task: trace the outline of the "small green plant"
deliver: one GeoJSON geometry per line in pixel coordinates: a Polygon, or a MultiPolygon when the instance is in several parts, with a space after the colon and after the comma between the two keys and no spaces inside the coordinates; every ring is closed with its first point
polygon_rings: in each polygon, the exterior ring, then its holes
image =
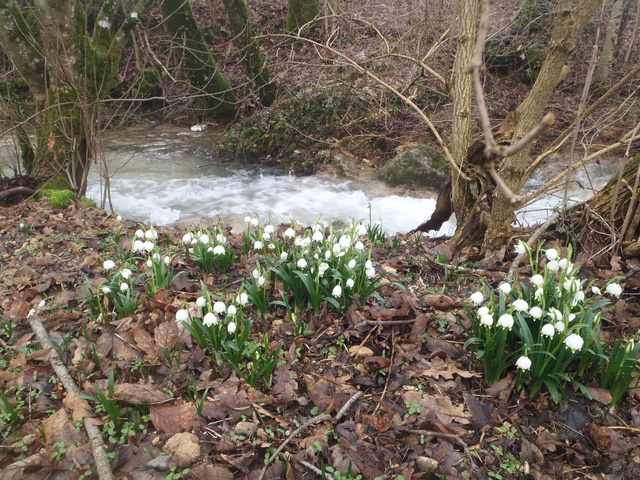
{"type": "Polygon", "coordinates": [[[321,476],[322,480],[324,480],[327,478],[326,473],[330,473],[335,480],[360,480],[363,478],[361,474],[355,475],[352,472],[352,463],[350,460],[348,468],[346,473],[342,473],[330,466],[325,466],[323,463],[321,470],[321,476]]]}
{"type": "Polygon", "coordinates": [[[183,478],[190,473],[190,468],[186,468],[180,471],[178,471],[178,467],[174,465],[170,467],[170,472],[165,478],[165,480],[178,480],[183,478]]]}
{"type": "Polygon", "coordinates": [[[366,234],[369,239],[375,243],[383,243],[387,241],[388,237],[386,233],[382,227],[382,223],[381,218],[375,222],[372,221],[372,213],[371,204],[368,204],[368,206],[364,213],[368,215],[368,223],[366,226],[366,234]]]}
{"type": "MultiPolygon", "coordinates": [[[[136,310],[139,304],[139,295],[135,289],[135,282],[133,276],[133,271],[125,266],[117,271],[112,275],[107,272],[115,268],[115,263],[111,260],[106,260],[103,264],[108,280],[107,283],[99,287],[101,292],[114,307],[120,318],[122,318],[136,310]]],[[[89,305],[96,305],[96,300],[89,299],[89,305]]],[[[97,298],[97,305],[100,305],[100,300],[97,298]]],[[[97,309],[101,310],[102,306],[97,309]]]]}
{"type": "Polygon", "coordinates": [[[66,454],[67,450],[66,446],[64,442],[55,442],[52,446],[54,450],[51,454],[51,458],[55,460],[59,460],[66,454]]]}

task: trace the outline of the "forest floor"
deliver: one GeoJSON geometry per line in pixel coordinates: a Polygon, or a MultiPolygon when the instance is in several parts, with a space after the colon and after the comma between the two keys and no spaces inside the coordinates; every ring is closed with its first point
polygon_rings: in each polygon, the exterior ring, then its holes
{"type": "MultiPolygon", "coordinates": [[[[515,391],[515,370],[493,386],[484,385],[481,368],[464,345],[469,318],[463,307],[472,292],[501,284],[515,254],[507,253],[506,262],[482,262],[472,258],[454,260],[443,242],[409,234],[377,242],[362,236],[381,284],[377,295],[341,313],[328,303],[316,314],[304,307],[295,318],[281,303],[267,307],[264,316],[251,304],[242,307],[245,319],[255,320],[248,342],[259,341],[258,333],[270,335],[270,351],[281,345],[280,363],[269,382],[261,379],[251,386],[211,350],[203,350],[175,316],[188,303],[193,315],[202,284],[219,300],[231,304],[265,253],[245,248],[243,233],[229,233],[227,246],[237,253],[228,273],[202,273],[185,253],[182,229],[158,228],[157,251],[170,257],[172,273],[181,273],[168,289],[148,294],[149,274],[144,255],[131,253],[138,225],[93,208],[52,209],[44,201],[26,202],[0,210],[0,300],[1,424],[0,467],[2,479],[90,479],[92,455],[81,419],[88,414],[101,431],[116,479],[208,479],[259,478],[267,457],[284,444],[262,478],[321,478],[314,470],[331,467],[336,479],[512,478],[557,479],[636,479],[640,474],[640,412],[635,388],[610,410],[606,394],[587,378],[583,380],[596,399],[589,399],[576,387],[568,386],[560,404],[553,403],[545,389],[530,399],[527,389],[515,391]],[[41,319],[81,392],[91,397],[86,405],[64,389],[26,317],[41,319]],[[131,314],[117,315],[102,289],[124,265],[133,271],[130,291],[140,297],[131,314]],[[105,260],[114,260],[115,270],[105,270],[105,260]]],[[[604,310],[604,338],[631,338],[640,327],[640,312],[632,289],[624,283],[625,293],[604,310]]],[[[583,274],[602,286],[621,270],[618,265],[593,266],[584,261],[583,274]]],[[[266,281],[267,301],[289,299],[277,280],[266,281]]],[[[283,236],[286,226],[277,226],[273,241],[292,242],[283,236]]],[[[518,270],[524,279],[531,270],[525,264],[518,270]]]]}

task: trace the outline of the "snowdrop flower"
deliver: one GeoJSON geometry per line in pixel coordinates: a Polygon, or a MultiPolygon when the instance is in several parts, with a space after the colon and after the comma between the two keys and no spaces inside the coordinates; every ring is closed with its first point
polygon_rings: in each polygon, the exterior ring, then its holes
{"type": "Polygon", "coordinates": [[[584,292],[580,290],[575,293],[574,300],[572,301],[572,305],[574,306],[581,302],[585,300],[585,294],[584,292]]]}
{"type": "Polygon", "coordinates": [[[157,252],[153,254],[152,257],[153,260],[160,261],[161,257],[159,253],[157,252]]]}
{"type": "Polygon", "coordinates": [[[512,304],[515,310],[521,312],[528,310],[529,306],[527,302],[525,300],[521,299],[517,299],[512,304]]]}
{"type": "Polygon", "coordinates": [[[102,292],[105,294],[110,294],[111,292],[111,288],[107,286],[106,286],[102,288],[102,292]]]}
{"type": "Polygon", "coordinates": [[[131,12],[130,17],[134,19],[138,19],[138,16],[139,18],[138,12],[134,11],[135,12],[131,12]]]}
{"type": "Polygon", "coordinates": [[[488,314],[484,314],[480,319],[480,323],[483,325],[488,326],[492,326],[494,322],[494,320],[493,315],[488,314]]]}
{"type": "Polygon", "coordinates": [[[296,264],[298,268],[303,269],[307,267],[307,261],[304,259],[302,258],[298,260],[296,264]]]}
{"type": "Polygon", "coordinates": [[[372,266],[372,268],[366,269],[365,273],[367,277],[367,278],[371,278],[375,276],[375,270],[372,266]]]}
{"type": "Polygon", "coordinates": [[[155,246],[153,242],[149,240],[148,240],[144,242],[143,247],[145,251],[149,252],[153,250],[154,246],[155,246]]]}
{"type": "Polygon", "coordinates": [[[264,227],[264,233],[271,234],[275,232],[275,230],[274,226],[269,224],[264,227]]]}
{"type": "Polygon", "coordinates": [[[167,265],[169,265],[171,262],[171,258],[169,256],[165,256],[163,259],[163,262],[167,265]]]}
{"type": "Polygon", "coordinates": [[[373,264],[372,264],[371,260],[367,260],[365,263],[365,268],[368,269],[369,269],[373,268],[373,264]]]}
{"type": "Polygon", "coordinates": [[[568,319],[569,323],[573,321],[576,317],[576,315],[572,313],[570,315],[569,313],[568,319]]]}
{"type": "Polygon", "coordinates": [[[566,328],[566,327],[563,321],[557,321],[554,326],[555,326],[555,329],[559,332],[564,332],[566,328]]]}
{"type": "Polygon", "coordinates": [[[217,234],[216,237],[217,242],[221,244],[222,244],[226,243],[227,239],[221,234],[217,234]]]}
{"type": "Polygon", "coordinates": [[[363,242],[362,242],[358,240],[355,244],[354,247],[355,249],[359,251],[363,251],[364,250],[364,246],[363,242]]]}
{"type": "Polygon", "coordinates": [[[228,333],[230,333],[231,334],[235,332],[237,327],[235,321],[234,323],[233,321],[229,323],[227,327],[228,333]]]}
{"type": "Polygon", "coordinates": [[[220,320],[219,319],[214,313],[210,312],[204,316],[203,320],[203,324],[209,327],[213,325],[218,324],[220,320]]]}
{"type": "Polygon", "coordinates": [[[157,232],[153,229],[150,229],[145,232],[145,238],[148,239],[157,239],[158,237],[158,236],[157,232]]]}
{"type": "Polygon", "coordinates": [[[201,308],[205,306],[207,302],[205,297],[198,297],[196,301],[196,305],[201,308]]]}
{"type": "Polygon", "coordinates": [[[566,346],[572,350],[572,352],[575,352],[581,349],[584,343],[584,340],[580,335],[576,334],[570,334],[565,340],[564,342],[566,346]]]}
{"type": "Polygon", "coordinates": [[[514,324],[514,320],[511,314],[503,314],[498,320],[497,324],[502,327],[507,329],[511,329],[512,328],[514,324]]]}
{"type": "Polygon", "coordinates": [[[224,313],[226,310],[226,306],[223,301],[218,301],[214,303],[213,307],[213,311],[217,313],[224,313]]]}
{"type": "Polygon", "coordinates": [[[350,237],[346,235],[342,235],[339,240],[339,243],[340,247],[347,249],[351,244],[351,239],[350,237]]]}
{"type": "Polygon", "coordinates": [[[481,304],[484,300],[484,297],[482,293],[483,292],[477,291],[470,296],[470,299],[473,303],[477,305],[481,304]]]}
{"type": "Polygon", "coordinates": [[[336,297],[340,297],[342,294],[342,289],[340,285],[336,285],[333,289],[332,292],[332,296],[336,297]]]}
{"type": "Polygon", "coordinates": [[[348,267],[351,269],[355,268],[356,264],[357,263],[355,258],[353,259],[351,259],[348,264],[348,267]]]}
{"type": "Polygon", "coordinates": [[[508,283],[503,283],[499,285],[498,289],[506,295],[507,295],[511,292],[512,288],[510,284],[508,283]]]}
{"type": "Polygon", "coordinates": [[[108,19],[102,19],[98,21],[98,24],[101,28],[108,29],[110,28],[111,24],[108,19]]]}
{"type": "Polygon", "coordinates": [[[295,236],[295,232],[292,228],[288,228],[284,233],[284,236],[288,238],[294,238],[295,236]]]}
{"type": "Polygon", "coordinates": [[[259,270],[258,269],[254,269],[252,273],[253,278],[257,280],[259,278],[260,274],[259,270]]]}
{"type": "Polygon", "coordinates": [[[318,231],[315,231],[312,236],[312,240],[316,242],[321,242],[324,240],[322,232],[318,231]]]}
{"type": "Polygon", "coordinates": [[[258,240],[254,244],[254,249],[259,250],[263,248],[263,242],[258,240]]]}
{"type": "Polygon", "coordinates": [[[265,283],[265,278],[264,276],[260,276],[257,280],[257,282],[259,286],[263,286],[265,283]]]}
{"type": "Polygon", "coordinates": [[[622,291],[622,287],[617,283],[610,283],[606,288],[606,292],[617,297],[621,295],[622,291]]]}
{"type": "Polygon", "coordinates": [[[563,319],[563,314],[559,310],[555,308],[551,308],[548,313],[548,314],[551,318],[556,320],[559,321],[563,319]]]}
{"type": "Polygon", "coordinates": [[[515,250],[515,252],[520,255],[524,254],[526,253],[526,249],[525,244],[523,241],[519,241],[517,245],[516,243],[515,250]]]}
{"type": "Polygon", "coordinates": [[[538,288],[534,293],[535,298],[539,298],[543,297],[544,293],[544,290],[542,288],[538,288]]]}
{"type": "Polygon", "coordinates": [[[210,243],[210,239],[209,235],[205,234],[201,234],[199,238],[199,242],[205,245],[209,244],[210,243]]]}
{"type": "Polygon", "coordinates": [[[118,222],[122,222],[122,216],[118,215],[117,214],[116,221],[118,222]]]}
{"type": "Polygon", "coordinates": [[[111,260],[107,260],[103,262],[103,267],[105,270],[109,270],[114,268],[115,267],[115,263],[111,260]]]}
{"type": "Polygon", "coordinates": [[[123,282],[120,286],[120,290],[123,292],[127,291],[129,289],[129,285],[127,283],[123,282]]]}
{"type": "Polygon", "coordinates": [[[121,273],[122,278],[127,279],[131,276],[132,272],[130,269],[126,269],[121,270],[120,275],[121,273]]]}
{"type": "Polygon", "coordinates": [[[150,258],[146,261],[146,265],[148,268],[152,268],[153,266],[153,262],[151,258],[150,258]]]}
{"type": "Polygon", "coordinates": [[[246,292],[241,292],[236,298],[236,302],[240,304],[241,305],[246,305],[248,302],[248,296],[246,292]]]}
{"type": "Polygon", "coordinates": [[[332,254],[331,250],[327,250],[325,253],[325,259],[329,260],[331,258],[332,254]]]}
{"type": "Polygon", "coordinates": [[[559,265],[557,261],[553,260],[554,261],[549,261],[547,264],[547,268],[549,271],[556,272],[559,270],[559,265]]]}
{"type": "Polygon", "coordinates": [[[237,311],[236,307],[234,305],[230,305],[227,309],[227,314],[233,316],[231,315],[236,315],[237,311]]]}
{"type": "Polygon", "coordinates": [[[478,317],[481,317],[485,315],[489,314],[489,308],[485,306],[483,306],[479,308],[477,312],[478,317]]]}
{"type": "Polygon", "coordinates": [[[567,258],[563,258],[558,261],[559,268],[562,269],[569,269],[573,266],[572,265],[567,258]]]}
{"type": "Polygon", "coordinates": [[[287,260],[288,256],[288,252],[284,251],[280,253],[280,259],[283,261],[287,260]]]}
{"type": "Polygon", "coordinates": [[[335,243],[332,248],[333,253],[337,254],[341,252],[341,247],[339,243],[335,243]]]}
{"type": "Polygon", "coordinates": [[[25,228],[25,224],[24,223],[20,223],[19,225],[20,229],[24,229],[25,228]]]}
{"type": "Polygon", "coordinates": [[[145,232],[143,230],[139,229],[135,232],[134,236],[141,239],[145,237],[145,232]]]}
{"type": "Polygon", "coordinates": [[[271,235],[269,233],[265,232],[263,232],[263,240],[266,240],[267,241],[271,239],[271,235]]]}
{"type": "Polygon", "coordinates": [[[529,312],[532,318],[539,319],[543,316],[543,312],[541,308],[538,306],[533,306],[529,312]]]}
{"type": "Polygon", "coordinates": [[[556,249],[551,248],[546,250],[545,253],[546,258],[550,261],[553,261],[557,259],[558,255],[558,253],[556,249]]]}
{"type": "Polygon", "coordinates": [[[183,235],[182,240],[185,243],[191,243],[192,239],[193,241],[193,236],[191,233],[187,233],[183,235]]]}
{"type": "Polygon", "coordinates": [[[542,275],[538,274],[531,276],[531,280],[532,284],[538,287],[541,287],[544,283],[544,278],[542,275]]]}
{"type": "Polygon", "coordinates": [[[258,226],[259,222],[260,221],[256,218],[252,218],[249,223],[253,226],[258,226]]]}
{"type": "Polygon", "coordinates": [[[323,262],[318,266],[318,272],[319,276],[323,276],[323,275],[329,267],[329,266],[327,263],[323,262]]]}
{"type": "Polygon", "coordinates": [[[522,357],[519,357],[515,364],[517,368],[518,368],[524,371],[528,370],[531,368],[532,362],[529,358],[525,356],[520,356],[522,357]]]}
{"type": "Polygon", "coordinates": [[[592,286],[591,291],[596,295],[600,295],[601,293],[601,292],[600,288],[596,286],[592,286]]]}
{"type": "Polygon", "coordinates": [[[250,223],[251,221],[251,216],[248,215],[244,217],[244,222],[246,223],[250,223]]]}
{"type": "Polygon", "coordinates": [[[213,248],[213,254],[218,255],[224,255],[225,253],[225,247],[221,245],[217,245],[217,246],[213,248]]]}
{"type": "MultiPolygon", "coordinates": [[[[542,329],[541,330],[541,334],[550,338],[553,338],[556,329],[555,328],[553,324],[548,323],[548,324],[543,325],[542,329]]],[[[564,324],[562,324],[563,326],[564,328],[564,324]]]]}
{"type": "Polygon", "coordinates": [[[361,224],[360,224],[355,227],[355,233],[359,236],[365,235],[367,232],[367,230],[365,226],[361,224]]]}
{"type": "Polygon", "coordinates": [[[346,286],[349,288],[353,288],[353,287],[355,283],[353,279],[352,278],[348,278],[346,282],[346,286]]]}

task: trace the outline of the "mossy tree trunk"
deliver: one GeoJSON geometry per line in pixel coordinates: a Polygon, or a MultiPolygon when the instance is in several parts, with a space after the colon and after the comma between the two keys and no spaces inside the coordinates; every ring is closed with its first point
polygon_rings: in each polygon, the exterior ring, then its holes
{"type": "Polygon", "coordinates": [[[246,74],[257,88],[257,92],[261,102],[265,106],[269,106],[273,103],[276,93],[276,86],[271,80],[271,76],[261,51],[260,44],[254,34],[254,28],[250,18],[250,13],[246,0],[223,0],[224,5],[231,27],[232,32],[234,36],[234,43],[240,52],[243,67],[246,74]]]}
{"type": "Polygon", "coordinates": [[[235,115],[235,101],[231,85],[219,70],[212,53],[205,41],[203,34],[196,21],[190,1],[182,0],[162,0],[160,6],[166,30],[174,43],[174,49],[178,52],[181,63],[181,68],[189,80],[191,88],[199,95],[197,106],[202,109],[206,115],[211,115],[226,121],[235,115]]]}
{"type": "Polygon", "coordinates": [[[310,28],[302,28],[311,22],[319,15],[320,11],[319,0],[288,0],[288,8],[286,26],[286,30],[304,35],[310,28]]]}
{"type": "MultiPolygon", "coordinates": [[[[88,25],[84,2],[77,0],[36,0],[31,14],[36,21],[27,22],[23,11],[12,0],[0,0],[0,46],[22,77],[28,84],[36,106],[35,127],[37,138],[32,154],[27,156],[32,160],[27,167],[27,173],[33,174],[40,169],[64,174],[69,185],[79,196],[85,194],[88,171],[94,156],[94,141],[97,116],[101,109],[101,101],[107,97],[111,88],[117,81],[116,74],[124,44],[138,22],[138,18],[151,4],[153,0],[140,0],[128,14],[122,11],[120,1],[105,0],[92,25],[88,25]],[[117,27],[112,23],[115,16],[124,18],[117,27]],[[88,34],[93,30],[93,37],[88,34]]],[[[20,142],[28,142],[25,137],[20,142]]]]}

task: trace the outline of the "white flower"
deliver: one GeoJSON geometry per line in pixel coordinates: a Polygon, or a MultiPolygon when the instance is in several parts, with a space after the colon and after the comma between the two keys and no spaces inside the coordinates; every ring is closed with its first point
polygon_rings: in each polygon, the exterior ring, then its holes
{"type": "Polygon", "coordinates": [[[555,308],[551,308],[548,313],[548,314],[551,318],[556,320],[559,321],[563,319],[563,314],[559,310],[555,308]]]}
{"type": "Polygon", "coordinates": [[[536,319],[540,319],[543,315],[543,313],[542,309],[538,306],[533,306],[529,312],[530,316],[536,319]]]}
{"type": "Polygon", "coordinates": [[[227,309],[228,316],[229,315],[236,315],[237,311],[236,307],[234,305],[230,305],[227,309]]]}
{"type": "Polygon", "coordinates": [[[148,268],[152,268],[153,266],[153,262],[151,258],[150,258],[146,261],[146,265],[148,268]]]}
{"type": "Polygon", "coordinates": [[[274,226],[269,224],[264,227],[264,233],[271,234],[275,232],[275,230],[274,226]]]}
{"type": "Polygon", "coordinates": [[[295,232],[292,228],[288,228],[284,233],[284,236],[288,238],[294,238],[295,236],[295,232]]]}
{"type": "Polygon", "coordinates": [[[366,269],[365,273],[367,277],[367,278],[371,278],[375,276],[376,273],[374,268],[368,268],[370,269],[366,269]]]}
{"type": "Polygon", "coordinates": [[[568,321],[569,323],[573,321],[576,317],[576,315],[572,313],[570,313],[568,317],[568,321]]]}
{"type": "Polygon", "coordinates": [[[20,229],[24,229],[25,228],[25,224],[24,223],[20,223],[19,225],[20,229]]]}
{"type": "Polygon", "coordinates": [[[532,364],[531,360],[527,357],[526,356],[523,356],[519,357],[515,364],[517,368],[521,369],[522,370],[528,370],[530,369],[532,364]]]}
{"type": "Polygon", "coordinates": [[[263,248],[263,242],[258,240],[254,244],[254,249],[259,250],[263,248]]]}
{"type": "Polygon", "coordinates": [[[210,312],[204,316],[203,320],[203,324],[210,327],[211,326],[219,323],[219,319],[214,313],[210,312]]]}
{"type": "Polygon", "coordinates": [[[117,214],[116,221],[121,222],[122,220],[122,216],[118,215],[117,214]]]}
{"type": "Polygon", "coordinates": [[[556,249],[551,248],[546,250],[545,253],[546,258],[550,261],[556,260],[558,256],[558,253],[556,249]]]}
{"type": "Polygon", "coordinates": [[[232,322],[229,323],[227,327],[228,333],[234,333],[236,330],[236,323],[232,321],[232,322]]]}
{"type": "Polygon", "coordinates": [[[329,267],[329,266],[327,263],[323,262],[318,266],[318,274],[319,276],[323,276],[326,271],[329,267]]]}
{"type": "Polygon", "coordinates": [[[139,17],[138,12],[134,11],[135,12],[131,12],[130,17],[134,19],[137,19],[139,17]]]}
{"type": "Polygon", "coordinates": [[[541,287],[544,283],[544,278],[542,275],[538,274],[531,276],[531,280],[532,284],[538,287],[541,287]]]}
{"type": "Polygon", "coordinates": [[[244,222],[249,223],[251,222],[251,216],[248,215],[244,217],[244,222]]]}
{"type": "Polygon", "coordinates": [[[492,326],[494,321],[494,319],[493,315],[489,314],[484,314],[486,315],[481,316],[480,321],[481,324],[487,326],[492,326]]]}
{"type": "Polygon", "coordinates": [[[575,334],[570,334],[565,340],[564,342],[566,346],[572,350],[573,352],[577,351],[581,349],[584,343],[584,339],[579,335],[574,333],[575,334]]]}
{"type": "Polygon", "coordinates": [[[312,236],[312,240],[316,242],[321,242],[324,240],[322,232],[318,231],[315,231],[312,236]]]}
{"type": "Polygon", "coordinates": [[[483,292],[477,291],[470,296],[470,299],[473,303],[477,305],[481,304],[484,300],[484,297],[482,293],[483,292]]]}
{"type": "Polygon", "coordinates": [[[572,265],[568,260],[567,258],[563,258],[559,260],[558,263],[560,269],[567,269],[572,267],[572,265]]]}
{"type": "Polygon", "coordinates": [[[129,289],[129,285],[127,283],[123,282],[120,286],[120,290],[123,292],[129,289]]]}
{"type": "Polygon", "coordinates": [[[360,224],[358,224],[355,228],[355,233],[359,236],[365,235],[367,233],[367,229],[364,225],[360,224]]]}
{"type": "Polygon", "coordinates": [[[130,269],[126,269],[121,270],[120,275],[121,273],[122,278],[127,279],[131,276],[132,272],[130,269]]]}
{"type": "Polygon", "coordinates": [[[342,294],[342,288],[340,285],[336,285],[333,289],[332,292],[332,296],[336,297],[340,297],[342,294]]]}
{"type": "Polygon", "coordinates": [[[185,322],[190,319],[189,318],[189,311],[184,309],[185,308],[182,308],[176,312],[176,320],[179,322],[185,322]]]}
{"type": "Polygon", "coordinates": [[[206,245],[210,243],[210,238],[208,234],[202,234],[199,238],[200,243],[206,245]]]}
{"type": "Polygon", "coordinates": [[[529,306],[527,302],[525,300],[521,299],[517,299],[512,304],[515,310],[518,311],[522,312],[528,310],[529,306]]]}
{"type": "Polygon", "coordinates": [[[572,300],[572,305],[574,306],[581,302],[585,300],[585,293],[582,291],[578,291],[575,294],[573,302],[572,300]]]}
{"type": "Polygon", "coordinates": [[[296,264],[298,268],[303,269],[307,267],[307,261],[304,259],[302,258],[298,260],[296,264]]]}
{"type": "Polygon", "coordinates": [[[160,261],[161,257],[159,253],[157,252],[152,255],[153,260],[160,261]]]}
{"type": "Polygon", "coordinates": [[[520,255],[526,253],[526,250],[525,243],[521,241],[519,241],[517,245],[516,243],[515,250],[515,252],[520,255]]]}
{"type": "Polygon", "coordinates": [[[144,238],[144,230],[137,229],[135,234],[134,235],[139,238],[144,238]]]}
{"type": "Polygon", "coordinates": [[[154,246],[154,244],[152,241],[148,240],[144,242],[143,247],[144,250],[149,252],[153,250],[154,246]]]}
{"type": "Polygon", "coordinates": [[[103,267],[105,270],[109,270],[114,268],[115,267],[115,263],[111,260],[107,260],[103,262],[103,267]]]}
{"type": "Polygon", "coordinates": [[[260,275],[260,273],[258,269],[254,269],[252,273],[252,277],[255,279],[258,279],[260,275]]]}
{"type": "Polygon", "coordinates": [[[150,229],[145,232],[145,238],[148,239],[157,239],[158,237],[158,236],[157,232],[153,229],[150,229]]]}
{"type": "Polygon", "coordinates": [[[508,283],[503,283],[499,285],[498,289],[506,295],[507,295],[511,292],[512,288],[510,284],[508,283]]]}
{"type": "Polygon", "coordinates": [[[601,293],[601,291],[599,287],[595,286],[594,285],[591,289],[592,292],[596,295],[600,295],[601,293]]]}
{"type": "Polygon", "coordinates": [[[564,332],[566,328],[566,327],[563,321],[557,321],[554,326],[555,326],[555,329],[559,332],[564,332]]]}
{"type": "Polygon", "coordinates": [[[216,241],[221,244],[222,244],[226,243],[227,239],[222,234],[218,233],[216,236],[216,241]]]}
{"type": "Polygon", "coordinates": [[[329,260],[331,258],[332,254],[331,250],[327,250],[325,253],[325,259],[329,260]]]}
{"type": "MultiPolygon", "coordinates": [[[[553,337],[555,333],[555,328],[553,324],[548,323],[548,324],[543,325],[542,330],[541,328],[541,333],[543,336],[547,336],[551,338],[553,338],[553,337]]],[[[564,324],[562,324],[563,326],[564,328],[564,324]]]]}
{"type": "Polygon", "coordinates": [[[267,241],[271,239],[271,235],[267,232],[263,232],[263,240],[266,240],[267,241]]]}
{"type": "Polygon", "coordinates": [[[108,29],[110,28],[111,24],[108,19],[102,19],[98,21],[98,24],[101,28],[108,29]]]}
{"type": "Polygon", "coordinates": [[[347,249],[351,244],[351,239],[350,237],[346,235],[342,235],[339,240],[339,243],[340,247],[347,249]]]}
{"type": "Polygon", "coordinates": [[[355,268],[356,264],[357,263],[355,258],[353,259],[351,259],[348,264],[348,267],[351,269],[355,268]]]}
{"type": "Polygon", "coordinates": [[[241,292],[236,298],[236,302],[241,305],[246,305],[248,302],[248,296],[246,292],[241,292]]]}
{"type": "Polygon", "coordinates": [[[284,261],[287,260],[288,256],[288,252],[284,251],[280,253],[280,259],[284,261]]]}
{"type": "Polygon", "coordinates": [[[547,264],[547,268],[549,271],[556,272],[559,270],[559,265],[557,261],[553,260],[554,261],[549,261],[547,264]]]}
{"type": "Polygon", "coordinates": [[[353,279],[352,278],[348,278],[346,282],[346,286],[349,288],[351,288],[353,287],[355,283],[353,279]]]}
{"type": "Polygon", "coordinates": [[[258,218],[253,218],[250,220],[250,224],[253,226],[258,226],[259,222],[258,218]]]}
{"type": "Polygon", "coordinates": [[[341,247],[339,243],[335,243],[332,248],[333,253],[337,254],[341,252],[341,247]]]}
{"type": "Polygon", "coordinates": [[[610,283],[606,288],[606,292],[617,297],[621,295],[622,291],[622,287],[617,283],[610,283]]]}
{"type": "Polygon", "coordinates": [[[260,276],[257,280],[257,282],[259,286],[263,286],[265,283],[265,278],[264,276],[260,276]]]}
{"type": "Polygon", "coordinates": [[[534,293],[535,298],[541,298],[544,294],[544,290],[542,288],[538,288],[534,293]]]}
{"type": "Polygon", "coordinates": [[[182,240],[185,243],[191,243],[193,239],[193,235],[191,233],[187,233],[183,235],[182,240]]]}
{"type": "Polygon", "coordinates": [[[214,303],[213,307],[213,311],[217,313],[223,313],[226,311],[226,307],[225,303],[221,301],[218,301],[214,303]]]}
{"type": "Polygon", "coordinates": [[[169,256],[165,256],[163,259],[163,262],[167,265],[169,265],[171,262],[171,258],[169,256]]]}
{"type": "Polygon", "coordinates": [[[507,329],[511,329],[512,328],[514,324],[514,320],[511,314],[503,314],[498,320],[497,324],[507,329]]]}
{"type": "Polygon", "coordinates": [[[217,246],[213,248],[213,254],[216,255],[224,255],[225,253],[225,247],[221,245],[217,245],[217,246]]]}
{"type": "Polygon", "coordinates": [[[489,314],[489,308],[485,306],[483,306],[479,308],[477,312],[478,317],[481,317],[485,315],[489,314]]]}
{"type": "Polygon", "coordinates": [[[198,297],[196,301],[196,305],[201,308],[205,306],[207,302],[205,297],[198,297]]]}
{"type": "Polygon", "coordinates": [[[362,242],[358,240],[355,244],[354,247],[355,249],[359,251],[363,251],[364,250],[364,246],[363,242],[362,242]]]}

